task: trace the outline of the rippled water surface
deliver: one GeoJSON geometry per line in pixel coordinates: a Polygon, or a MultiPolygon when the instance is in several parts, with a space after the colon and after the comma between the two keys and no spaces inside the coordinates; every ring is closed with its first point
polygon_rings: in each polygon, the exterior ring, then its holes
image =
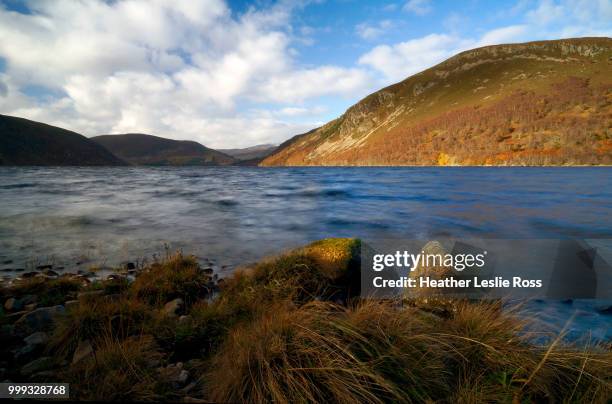
{"type": "Polygon", "coordinates": [[[0,260],[13,263],[4,266],[22,266],[32,262],[58,261],[68,266],[85,260],[114,264],[162,252],[165,244],[232,265],[250,261],[308,241],[331,236],[425,238],[438,235],[509,238],[612,237],[612,170],[605,168],[232,168],[198,168],[0,168],[0,260]]]}
{"type": "MultiPolygon", "coordinates": [[[[206,168],[0,168],[0,265],[7,275],[18,269],[49,263],[71,270],[91,266],[114,265],[163,253],[165,246],[212,259],[230,271],[235,266],[314,240],[330,236],[423,238],[438,236],[512,238],[612,238],[612,170],[608,168],[206,168]]],[[[612,337],[610,316],[598,314],[591,304],[547,304],[545,311],[535,301],[533,308],[561,326],[570,315],[579,317],[573,332],[589,332],[600,338],[612,337]]]]}

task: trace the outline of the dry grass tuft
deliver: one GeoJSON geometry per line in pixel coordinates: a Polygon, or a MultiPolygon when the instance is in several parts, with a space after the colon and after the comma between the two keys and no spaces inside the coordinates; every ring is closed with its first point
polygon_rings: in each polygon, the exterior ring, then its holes
{"type": "Polygon", "coordinates": [[[177,253],[160,262],[156,262],[138,276],[131,288],[131,292],[140,299],[152,305],[160,305],[176,298],[182,298],[187,305],[189,305],[207,294],[208,290],[206,286],[210,277],[201,271],[195,257],[191,256],[185,256],[179,252],[177,253]]]}

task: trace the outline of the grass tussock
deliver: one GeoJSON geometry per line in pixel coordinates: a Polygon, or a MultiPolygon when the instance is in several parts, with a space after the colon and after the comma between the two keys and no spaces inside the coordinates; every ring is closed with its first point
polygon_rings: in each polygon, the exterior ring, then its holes
{"type": "Polygon", "coordinates": [[[207,284],[209,280],[209,276],[203,273],[200,269],[195,257],[191,256],[185,256],[179,252],[162,261],[154,263],[148,268],[140,274],[131,287],[131,292],[138,298],[150,304],[156,305],[163,304],[175,298],[182,298],[188,305],[194,302],[199,298],[204,296],[208,293],[207,284]]]}
{"type": "Polygon", "coordinates": [[[79,304],[69,311],[67,315],[61,318],[50,339],[49,350],[59,356],[70,359],[69,355],[76,349],[80,341],[90,340],[96,347],[108,334],[120,339],[142,334],[146,324],[150,321],[153,315],[149,307],[135,299],[131,299],[125,296],[118,299],[107,299],[101,296],[85,297],[80,299],[79,304]]]}
{"type": "Polygon", "coordinates": [[[82,286],[81,280],[65,277],[60,277],[56,279],[48,279],[40,277],[33,277],[19,280],[14,282],[12,286],[2,292],[3,297],[15,296],[20,297],[31,295],[37,296],[38,300],[39,306],[51,306],[64,303],[66,296],[76,295],[76,293],[82,286]]]}
{"type": "Polygon", "coordinates": [[[223,347],[214,358],[209,371],[202,378],[207,381],[207,394],[214,401],[283,402],[385,402],[390,401],[413,402],[513,402],[529,401],[576,402],[604,402],[612,393],[610,382],[610,352],[596,349],[585,353],[570,347],[539,348],[530,344],[526,336],[519,333],[522,323],[514,317],[500,311],[498,306],[490,303],[476,304],[460,303],[451,318],[441,318],[415,308],[401,309],[391,303],[363,302],[352,308],[317,302],[297,308],[275,307],[256,321],[233,329],[223,347]]]}
{"type": "Polygon", "coordinates": [[[75,394],[74,398],[81,400],[128,401],[132,400],[145,401],[159,399],[157,376],[154,366],[155,362],[160,360],[162,356],[157,347],[153,338],[149,336],[131,337],[121,340],[107,334],[101,339],[94,355],[71,369],[65,378],[71,382],[71,386],[78,386],[78,389],[71,389],[71,393],[75,394]]]}

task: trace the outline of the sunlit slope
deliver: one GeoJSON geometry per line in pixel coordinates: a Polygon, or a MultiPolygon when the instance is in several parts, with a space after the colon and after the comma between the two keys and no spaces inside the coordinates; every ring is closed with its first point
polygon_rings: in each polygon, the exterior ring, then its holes
{"type": "Polygon", "coordinates": [[[261,165],[561,165],[612,164],[612,38],[579,38],[484,47],[461,53],[438,65],[370,95],[351,107],[340,117],[306,134],[296,136],[279,147],[277,152],[265,159],[261,165]]]}

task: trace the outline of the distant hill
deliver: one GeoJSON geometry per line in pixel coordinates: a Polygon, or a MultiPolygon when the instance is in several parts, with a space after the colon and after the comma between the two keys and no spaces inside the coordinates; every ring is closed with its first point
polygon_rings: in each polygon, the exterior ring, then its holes
{"type": "Polygon", "coordinates": [[[251,160],[265,157],[271,154],[275,150],[277,146],[270,144],[263,144],[250,147],[238,149],[216,149],[223,153],[231,156],[241,161],[246,160],[251,160]]]}
{"type": "Polygon", "coordinates": [[[296,136],[279,146],[273,154],[264,159],[261,165],[553,165],[612,164],[612,38],[579,38],[482,47],[461,53],[433,67],[370,95],[351,107],[340,117],[307,133],[296,136]]]}
{"type": "Polygon", "coordinates": [[[115,135],[105,135],[93,137],[91,139],[125,161],[137,165],[221,165],[232,165],[236,160],[232,157],[220,152],[206,147],[194,141],[180,141],[144,134],[119,134],[115,135]]]}
{"type": "Polygon", "coordinates": [[[64,129],[46,124],[12,116],[0,115],[0,165],[71,166],[103,166],[126,165],[124,162],[96,143],[77,133],[64,129]]]}

